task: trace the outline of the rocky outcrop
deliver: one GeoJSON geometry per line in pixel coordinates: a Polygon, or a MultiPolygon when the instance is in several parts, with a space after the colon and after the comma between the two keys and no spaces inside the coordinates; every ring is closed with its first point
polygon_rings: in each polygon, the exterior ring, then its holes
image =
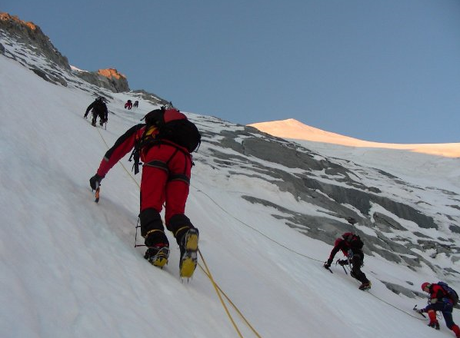
{"type": "Polygon", "coordinates": [[[167,106],[169,103],[168,101],[161,98],[144,90],[133,90],[132,92],[136,94],[141,98],[146,101],[148,101],[155,105],[163,106],[167,106]]]}
{"type": "Polygon", "coordinates": [[[99,87],[105,88],[113,92],[126,92],[130,91],[130,90],[126,76],[120,73],[114,68],[110,68],[108,69],[101,69],[96,72],[88,72],[84,71],[74,70],[74,74],[86,81],[99,87]]]}
{"type": "Polygon", "coordinates": [[[103,69],[93,72],[74,70],[70,67],[67,57],[63,56],[54,46],[49,39],[43,32],[40,27],[32,22],[26,22],[20,19],[16,16],[12,16],[8,13],[0,12],[0,35],[2,39],[0,46],[0,53],[18,61],[29,68],[36,74],[46,81],[59,85],[68,86],[68,82],[73,81],[70,73],[87,82],[99,87],[107,89],[113,92],[126,92],[130,90],[126,76],[123,75],[113,68],[103,69]],[[30,59],[31,54],[44,61],[42,62],[36,62],[30,59]]]}
{"type": "Polygon", "coordinates": [[[41,54],[51,61],[58,65],[64,69],[70,71],[69,60],[57,50],[46,35],[42,31],[40,27],[31,22],[26,22],[21,20],[16,16],[12,16],[8,13],[0,12],[0,30],[7,32],[18,42],[24,44],[31,52],[35,52],[37,54],[41,54]]]}

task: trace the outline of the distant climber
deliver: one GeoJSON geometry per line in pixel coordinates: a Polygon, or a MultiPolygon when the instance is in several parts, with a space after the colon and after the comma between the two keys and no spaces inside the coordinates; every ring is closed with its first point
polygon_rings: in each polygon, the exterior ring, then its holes
{"type": "Polygon", "coordinates": [[[96,122],[98,116],[99,118],[100,127],[104,125],[103,124],[108,122],[108,110],[105,102],[105,98],[101,97],[98,97],[88,106],[84,115],[85,120],[91,110],[92,116],[92,125],[96,127],[96,122]]]}
{"type": "Polygon", "coordinates": [[[124,108],[130,110],[132,107],[132,102],[131,100],[127,100],[127,101],[124,106],[124,108]]]}
{"type": "Polygon", "coordinates": [[[137,108],[139,106],[139,102],[137,100],[135,101],[133,106],[137,108]]]}
{"type": "Polygon", "coordinates": [[[431,283],[425,282],[421,285],[421,289],[425,292],[429,294],[428,301],[428,305],[423,309],[417,311],[422,314],[425,312],[427,313],[430,320],[428,326],[429,326],[437,330],[441,329],[436,315],[436,311],[440,311],[442,313],[447,327],[455,333],[456,338],[460,338],[460,330],[459,326],[454,323],[452,316],[453,306],[455,301],[458,301],[458,295],[455,293],[457,299],[455,300],[450,296],[448,291],[442,286],[443,282],[435,283],[431,283]]]}
{"type": "MultiPolygon", "coordinates": [[[[351,232],[345,232],[342,237],[336,239],[334,246],[327,261],[324,264],[325,269],[329,269],[337,252],[341,250],[346,258],[338,261],[338,264],[342,266],[351,265],[351,270],[350,275],[362,283],[359,288],[361,290],[366,290],[371,288],[371,283],[366,276],[361,270],[362,264],[363,266],[364,254],[362,248],[364,244],[363,243],[359,236],[351,232]]],[[[350,224],[353,224],[357,222],[352,218],[347,219],[350,224]]]]}

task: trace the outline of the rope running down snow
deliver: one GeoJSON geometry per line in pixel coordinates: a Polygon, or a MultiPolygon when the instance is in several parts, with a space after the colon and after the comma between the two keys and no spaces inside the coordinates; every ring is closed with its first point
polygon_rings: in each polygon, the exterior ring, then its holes
{"type": "MultiPolygon", "coordinates": [[[[225,311],[231,322],[238,334],[239,338],[244,338],[239,329],[228,309],[222,297],[222,294],[250,329],[258,338],[262,338],[261,336],[254,328],[238,308],[225,293],[218,285],[215,281],[207,265],[203,255],[199,249],[198,251],[205,268],[203,268],[198,262],[198,265],[208,278],[211,282],[225,311]]],[[[140,190],[140,185],[131,174],[131,172],[127,169],[123,163],[119,162],[119,163],[127,174],[134,182],[140,190]]],[[[97,130],[102,140],[108,149],[110,148],[108,144],[101,133],[97,127],[97,130]]],[[[219,206],[222,210],[224,209],[219,206]]]]}
{"type": "MultiPolygon", "coordinates": [[[[236,217],[227,211],[221,206],[210,196],[206,193],[199,189],[194,187],[197,191],[203,194],[207,197],[219,208],[228,215],[240,223],[258,233],[272,242],[276,244],[297,255],[304,257],[313,261],[322,263],[323,261],[301,253],[296,251],[277,241],[271,238],[257,229],[241,220],[236,217]]],[[[391,304],[384,300],[369,292],[372,296],[384,303],[411,317],[419,320],[423,320],[423,319],[413,315],[391,304]]]]}

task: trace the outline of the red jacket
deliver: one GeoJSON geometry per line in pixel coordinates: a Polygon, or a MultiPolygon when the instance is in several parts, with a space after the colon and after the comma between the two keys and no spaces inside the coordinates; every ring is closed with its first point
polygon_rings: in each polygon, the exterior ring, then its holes
{"type": "Polygon", "coordinates": [[[430,287],[429,289],[430,297],[429,295],[430,303],[433,304],[437,302],[444,302],[449,301],[447,302],[453,303],[448,296],[444,289],[444,288],[437,284],[433,283],[430,287]]]}
{"type": "Polygon", "coordinates": [[[344,255],[350,258],[355,254],[359,254],[364,259],[364,254],[362,250],[362,242],[346,240],[345,238],[350,239],[357,237],[352,233],[345,233],[341,236],[344,238],[337,238],[334,244],[334,248],[332,250],[330,254],[329,260],[333,260],[338,251],[342,251],[344,255]]]}
{"type": "MultiPolygon", "coordinates": [[[[134,126],[124,133],[106,153],[100,164],[97,174],[103,178],[115,164],[135,147],[136,143],[143,137],[146,126],[146,124],[139,124],[134,126]]],[[[161,109],[157,109],[147,114],[145,118],[152,120],[148,122],[165,123],[176,120],[186,119],[185,115],[174,109],[163,110],[161,109]]],[[[186,148],[168,140],[162,140],[158,142],[168,143],[188,154],[190,153],[186,148]]],[[[146,146],[140,150],[140,158],[144,163],[146,155],[150,147],[146,146]]],[[[153,125],[153,123],[151,123],[149,129],[148,133],[152,133],[154,139],[158,132],[153,125]]]]}
{"type": "MultiPolygon", "coordinates": [[[[128,153],[133,150],[137,140],[141,138],[144,132],[146,125],[144,124],[138,124],[124,133],[106,153],[96,173],[103,178],[113,166],[122,158],[128,153]]],[[[142,151],[141,154],[142,157],[142,151]]]]}

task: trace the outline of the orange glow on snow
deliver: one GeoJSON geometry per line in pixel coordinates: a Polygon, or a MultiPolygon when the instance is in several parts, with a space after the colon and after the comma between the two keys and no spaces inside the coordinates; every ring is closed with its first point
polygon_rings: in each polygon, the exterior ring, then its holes
{"type": "Polygon", "coordinates": [[[274,136],[289,139],[293,139],[334,144],[339,145],[352,147],[371,148],[398,149],[421,153],[446,157],[460,157],[460,143],[420,144],[402,144],[382,143],[365,141],[318,129],[304,124],[294,119],[283,120],[250,124],[249,126],[255,127],[256,129],[274,136]]]}

